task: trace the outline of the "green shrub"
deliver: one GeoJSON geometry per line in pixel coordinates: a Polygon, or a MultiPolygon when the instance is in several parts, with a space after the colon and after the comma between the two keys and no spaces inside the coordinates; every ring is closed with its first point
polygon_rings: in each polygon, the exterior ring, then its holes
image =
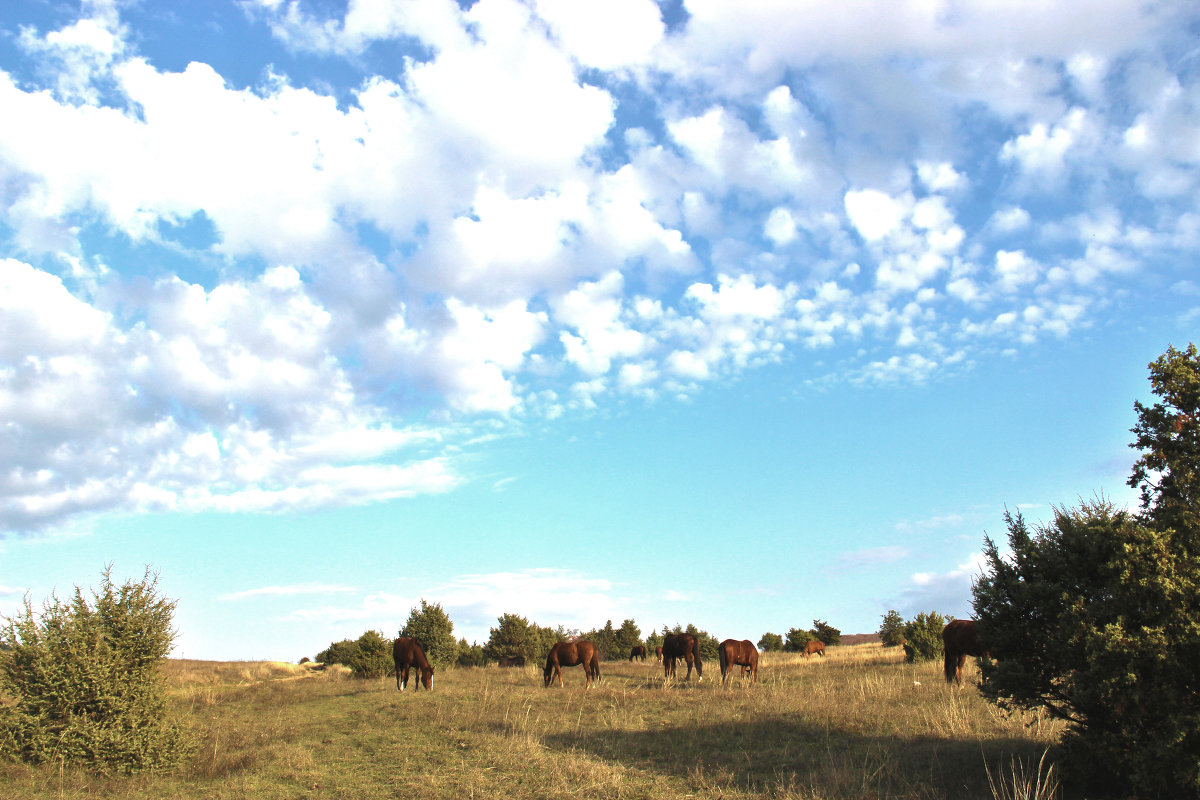
{"type": "Polygon", "coordinates": [[[466,638],[458,640],[458,655],[455,662],[458,666],[465,667],[480,667],[485,666],[487,660],[482,646],[477,643],[468,644],[466,638]]]}
{"type": "Polygon", "coordinates": [[[927,613],[921,612],[914,618],[904,624],[903,635],[905,642],[903,646],[907,663],[913,663],[941,659],[943,655],[943,644],[942,635],[947,619],[935,611],[927,613]]]}
{"type": "Polygon", "coordinates": [[[367,631],[356,640],[344,640],[331,644],[330,648],[317,654],[316,661],[326,664],[339,663],[347,666],[356,677],[365,678],[379,678],[390,674],[394,669],[394,662],[392,656],[392,641],[377,631],[367,631]]]}
{"type": "Polygon", "coordinates": [[[788,630],[785,639],[784,650],[788,652],[802,652],[809,641],[814,638],[811,631],[797,628],[792,628],[788,630]]]}
{"type": "Polygon", "coordinates": [[[1006,514],[1010,555],[1002,555],[990,538],[985,541],[986,572],[974,586],[974,608],[984,639],[998,660],[984,666],[983,693],[1003,707],[1043,709],[1068,723],[1061,753],[1065,774],[1100,792],[1145,798],[1200,798],[1200,538],[1200,361],[1195,344],[1182,351],[1172,348],[1149,366],[1152,390],[1162,401],[1149,406],[1136,402],[1135,448],[1141,452],[1128,483],[1141,490],[1142,510],[1134,515],[1101,498],[1072,509],[1056,508],[1051,523],[1030,529],[1019,515],[1006,514]]]}
{"type": "Polygon", "coordinates": [[[904,641],[904,629],[905,623],[899,612],[893,609],[883,615],[879,633],[883,647],[889,647],[900,646],[904,641]]]}
{"type": "Polygon", "coordinates": [[[170,651],[175,635],[171,625],[176,603],[158,597],[157,578],[147,570],[142,581],[113,585],[110,566],[103,571],[101,587],[88,601],[78,586],[70,603],[54,597],[44,604],[41,615],[36,615],[27,597],[22,612],[8,619],[0,633],[0,691],[14,701],[0,710],[0,752],[31,763],[55,762],[80,764],[104,774],[124,774],[174,768],[190,749],[182,726],[167,713],[165,688],[160,675],[160,662],[170,651]]]}
{"type": "Polygon", "coordinates": [[[453,623],[440,604],[429,604],[421,598],[419,607],[413,607],[401,635],[416,638],[420,643],[429,661],[437,667],[455,663],[459,654],[459,645],[453,634],[453,623]]]}
{"type": "Polygon", "coordinates": [[[763,634],[757,644],[758,649],[763,652],[777,652],[784,650],[784,642],[783,637],[778,634],[768,632],[763,634]]]}
{"type": "Polygon", "coordinates": [[[841,640],[841,631],[824,621],[815,618],[813,621],[814,626],[810,632],[814,638],[822,642],[828,646],[836,646],[840,644],[841,640]]]}

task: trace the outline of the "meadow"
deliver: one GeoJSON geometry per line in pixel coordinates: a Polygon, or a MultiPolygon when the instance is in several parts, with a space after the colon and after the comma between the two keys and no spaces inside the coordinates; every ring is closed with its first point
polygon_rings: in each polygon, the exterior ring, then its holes
{"type": "Polygon", "coordinates": [[[167,661],[164,668],[173,707],[191,726],[195,749],[181,768],[169,774],[106,779],[63,765],[0,764],[0,796],[19,798],[309,798],[457,800],[468,798],[856,798],[989,798],[1006,795],[988,782],[1011,784],[1014,773],[1031,772],[1061,732],[1055,723],[1036,716],[1007,717],[979,696],[972,665],[963,688],[945,685],[938,664],[904,665],[900,649],[866,644],[830,648],[826,658],[764,653],[756,686],[735,679],[723,689],[716,661],[705,662],[705,681],[666,682],[657,662],[603,662],[601,684],[585,692],[582,668],[565,670],[565,688],[543,688],[540,666],[438,670],[433,691],[396,692],[393,680],[357,680],[336,666],[325,670],[273,662],[167,661]]]}

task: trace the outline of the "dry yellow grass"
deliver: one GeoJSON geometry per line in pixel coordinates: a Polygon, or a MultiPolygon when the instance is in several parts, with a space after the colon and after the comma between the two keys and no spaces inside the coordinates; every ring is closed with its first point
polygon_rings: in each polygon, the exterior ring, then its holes
{"type": "Polygon", "coordinates": [[[1045,720],[1004,718],[983,700],[976,689],[945,686],[937,664],[904,665],[898,651],[864,645],[830,649],[826,658],[764,653],[757,686],[736,680],[722,688],[716,662],[706,662],[705,681],[667,682],[656,663],[604,662],[602,684],[586,692],[581,669],[565,671],[566,689],[543,688],[540,667],[439,670],[433,691],[397,693],[391,680],[362,681],[291,665],[260,663],[177,662],[165,668],[175,708],[195,730],[195,753],[183,769],[169,775],[100,781],[81,771],[0,765],[0,795],[27,798],[375,798],[419,795],[426,800],[504,796],[508,798],[930,798],[989,797],[988,768],[997,776],[1014,763],[1034,764],[1059,732],[1045,720]]]}

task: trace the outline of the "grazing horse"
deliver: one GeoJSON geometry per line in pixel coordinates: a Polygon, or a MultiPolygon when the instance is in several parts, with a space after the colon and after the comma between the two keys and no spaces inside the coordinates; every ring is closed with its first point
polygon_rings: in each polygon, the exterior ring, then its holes
{"type": "Polygon", "coordinates": [[[549,688],[554,675],[558,676],[561,688],[563,684],[561,668],[582,665],[585,672],[585,689],[590,687],[594,681],[598,682],[600,675],[598,650],[591,641],[582,640],[573,642],[560,642],[554,645],[549,652],[544,670],[544,685],[549,688]]]}
{"type": "Polygon", "coordinates": [[[663,661],[663,648],[660,646],[656,646],[655,650],[658,663],[663,661]]]}
{"type": "Polygon", "coordinates": [[[721,642],[718,648],[719,660],[723,686],[731,676],[732,678],[732,667],[741,665],[743,679],[749,672],[752,682],[756,682],[759,657],[759,653],[753,644],[748,640],[739,641],[728,639],[721,642]]]}
{"type": "Polygon", "coordinates": [[[403,692],[407,685],[410,674],[410,668],[415,665],[419,672],[419,682],[413,685],[417,691],[422,684],[428,690],[432,689],[434,668],[430,663],[417,639],[410,637],[399,637],[393,643],[393,656],[396,673],[397,690],[403,692]]]}
{"type": "Polygon", "coordinates": [[[962,671],[967,655],[988,658],[989,653],[981,638],[977,625],[974,620],[967,619],[951,620],[944,628],[942,634],[944,646],[944,674],[946,682],[962,684],[962,671]]]}
{"type": "Polygon", "coordinates": [[[526,662],[525,655],[516,655],[514,656],[502,656],[498,658],[498,667],[524,667],[526,662]]]}
{"type": "Polygon", "coordinates": [[[645,647],[640,645],[631,648],[629,659],[630,663],[636,658],[640,658],[640,660],[644,662],[647,656],[645,647]]]}
{"type": "Polygon", "coordinates": [[[697,638],[688,632],[678,634],[668,634],[664,639],[662,650],[665,677],[674,678],[676,674],[676,658],[683,658],[687,665],[687,674],[684,680],[689,680],[694,663],[698,677],[702,682],[702,666],[697,638]]]}
{"type": "Polygon", "coordinates": [[[803,651],[803,656],[807,658],[813,654],[818,654],[823,658],[825,654],[825,644],[819,640],[814,639],[807,642],[803,651]]]}

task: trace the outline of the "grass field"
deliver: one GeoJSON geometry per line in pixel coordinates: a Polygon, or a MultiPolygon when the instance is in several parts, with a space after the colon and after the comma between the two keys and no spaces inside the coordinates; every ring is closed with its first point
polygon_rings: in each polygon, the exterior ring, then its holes
{"type": "Polygon", "coordinates": [[[706,662],[705,681],[665,683],[656,663],[604,662],[602,684],[586,692],[581,668],[565,670],[566,688],[543,688],[540,667],[452,669],[437,673],[433,691],[397,693],[391,680],[355,680],[340,670],[317,671],[284,663],[170,661],[165,668],[173,705],[194,731],[195,751],[177,772],[124,779],[99,777],[58,765],[0,764],[0,796],[16,798],[418,798],[425,800],[477,798],[992,798],[989,778],[1010,782],[1015,767],[1033,770],[1060,730],[1040,717],[1005,718],[979,696],[977,688],[945,686],[939,664],[905,665],[898,649],[871,644],[832,648],[824,659],[764,653],[758,684],[721,687],[717,662],[706,662]]]}

